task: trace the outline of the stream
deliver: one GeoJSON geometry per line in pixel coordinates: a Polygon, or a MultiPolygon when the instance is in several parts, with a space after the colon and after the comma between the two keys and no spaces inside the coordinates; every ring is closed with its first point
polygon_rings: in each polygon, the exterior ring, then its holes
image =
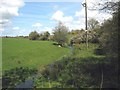
{"type": "Polygon", "coordinates": [[[14,88],[33,88],[34,82],[33,84],[33,80],[26,80],[26,81],[21,83],[14,88]]]}
{"type": "Polygon", "coordinates": [[[38,78],[39,76],[37,73],[36,75],[33,75],[28,79],[24,81],[26,82],[22,82],[15,86],[15,89],[20,88],[33,88],[34,86],[34,79],[38,78]]]}
{"type": "MultiPolygon", "coordinates": [[[[26,82],[23,82],[15,86],[15,89],[20,88],[33,88],[34,86],[34,80],[32,80],[36,78],[40,75],[37,74],[32,76],[31,77],[31,78],[24,81],[26,82]]],[[[71,50],[71,54],[73,54],[73,52],[74,48],[71,46],[69,46],[70,50],[71,50]]]]}

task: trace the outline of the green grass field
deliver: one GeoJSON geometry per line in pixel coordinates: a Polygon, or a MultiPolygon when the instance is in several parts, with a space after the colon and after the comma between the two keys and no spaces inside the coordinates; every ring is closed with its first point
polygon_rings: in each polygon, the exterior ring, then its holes
{"type": "Polygon", "coordinates": [[[74,51],[75,53],[74,57],[80,58],[84,58],[95,57],[99,58],[100,57],[105,57],[102,55],[96,55],[94,50],[98,48],[98,46],[100,45],[96,44],[89,43],[88,45],[88,49],[86,45],[86,44],[75,45],[74,47],[74,51]]]}
{"type": "Polygon", "coordinates": [[[70,50],[67,48],[60,47],[53,45],[53,42],[47,41],[32,41],[27,39],[17,38],[3,38],[2,41],[2,66],[3,64],[2,69],[4,70],[2,71],[7,70],[17,67],[22,67],[20,66],[24,67],[35,68],[39,69],[42,65],[46,65],[51,63],[57,60],[63,56],[69,54],[70,50]]]}

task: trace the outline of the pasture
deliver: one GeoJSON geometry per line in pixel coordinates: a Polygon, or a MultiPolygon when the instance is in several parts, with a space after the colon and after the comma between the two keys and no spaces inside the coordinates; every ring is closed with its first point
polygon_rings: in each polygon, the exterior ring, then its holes
{"type": "Polygon", "coordinates": [[[3,71],[6,70],[7,70],[17,67],[24,67],[35,68],[40,69],[41,67],[41,66],[49,64],[57,60],[58,60],[65,55],[68,55],[70,51],[69,48],[58,47],[58,46],[53,45],[53,42],[49,41],[32,41],[27,39],[19,38],[3,38],[2,41],[2,67],[3,71]]]}

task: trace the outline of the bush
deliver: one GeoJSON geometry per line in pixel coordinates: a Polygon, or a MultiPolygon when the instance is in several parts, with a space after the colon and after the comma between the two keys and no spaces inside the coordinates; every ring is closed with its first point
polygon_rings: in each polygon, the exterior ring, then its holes
{"type": "Polygon", "coordinates": [[[10,69],[12,70],[7,70],[3,73],[2,80],[2,87],[5,88],[13,88],[19,83],[23,82],[29,77],[32,75],[37,73],[37,70],[36,69],[32,69],[20,67],[21,68],[10,69]]]}
{"type": "Polygon", "coordinates": [[[103,49],[99,48],[95,49],[95,54],[98,55],[104,55],[105,53],[103,49]]]}
{"type": "Polygon", "coordinates": [[[33,33],[32,31],[29,35],[29,39],[32,40],[38,40],[39,36],[39,35],[35,30],[33,33]]]}
{"type": "Polygon", "coordinates": [[[39,37],[39,40],[44,40],[42,41],[47,40],[49,39],[43,35],[39,37]]]}
{"type": "Polygon", "coordinates": [[[50,33],[48,31],[46,32],[45,33],[40,35],[39,40],[49,40],[50,33]]]}
{"type": "MultiPolygon", "coordinates": [[[[102,73],[103,75],[103,84],[102,88],[117,88],[118,86],[118,82],[117,78],[118,72],[117,59],[115,58],[97,58],[93,57],[87,58],[79,58],[65,57],[67,58],[63,58],[59,61],[56,61],[56,62],[47,66],[43,74],[42,74],[44,77],[46,81],[43,81],[43,83],[46,82],[54,82],[54,81],[59,83],[57,86],[56,84],[55,87],[70,88],[91,88],[89,87],[96,88],[100,88],[100,85],[102,81],[101,76],[102,78],[102,73]]],[[[53,88],[54,86],[54,85],[52,86],[53,88]]]]}
{"type": "Polygon", "coordinates": [[[68,40],[68,28],[65,26],[60,22],[59,21],[58,27],[57,25],[54,29],[54,34],[53,32],[54,36],[53,37],[54,41],[58,42],[59,45],[64,46],[66,42],[67,44],[68,40]]]}
{"type": "Polygon", "coordinates": [[[45,68],[46,69],[41,72],[41,73],[45,78],[49,78],[53,80],[56,80],[58,78],[59,74],[65,67],[68,63],[69,59],[69,57],[62,57],[64,58],[60,58],[62,59],[46,66],[45,68]]]}

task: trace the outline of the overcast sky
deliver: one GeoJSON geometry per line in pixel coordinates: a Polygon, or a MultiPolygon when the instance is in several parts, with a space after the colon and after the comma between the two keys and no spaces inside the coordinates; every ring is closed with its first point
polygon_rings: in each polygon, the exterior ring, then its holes
{"type": "MultiPolygon", "coordinates": [[[[0,0],[0,33],[1,31],[3,36],[9,35],[10,36],[25,35],[29,35],[30,32],[35,30],[39,32],[39,33],[43,32],[48,31],[51,33],[52,33],[52,29],[56,26],[58,21],[62,21],[69,29],[69,30],[76,29],[80,29],[85,27],[84,16],[85,18],[84,12],[84,8],[82,5],[83,2],[84,4],[84,0],[46,0],[46,2],[42,0],[24,0],[26,1],[20,0],[0,0]]],[[[103,22],[104,19],[107,19],[111,17],[111,15],[107,13],[100,12],[98,11],[88,10],[88,21],[90,18],[94,18],[96,19],[100,22],[103,22]]],[[[98,3],[99,0],[87,0],[88,2],[88,7],[89,9],[93,8],[94,4],[98,3]]],[[[100,0],[101,2],[105,0],[100,0]]]]}

